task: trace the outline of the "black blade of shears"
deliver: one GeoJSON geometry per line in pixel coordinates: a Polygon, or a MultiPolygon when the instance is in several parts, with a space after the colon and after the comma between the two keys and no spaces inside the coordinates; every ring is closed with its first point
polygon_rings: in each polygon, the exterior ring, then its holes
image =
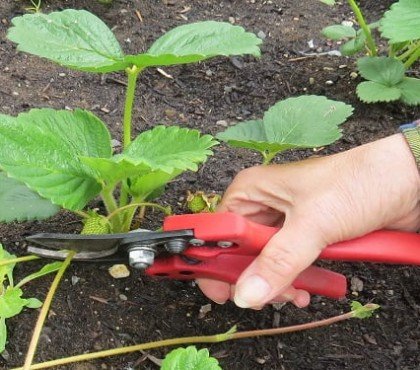
{"type": "MultiPolygon", "coordinates": [[[[157,232],[141,231],[127,233],[113,234],[74,234],[42,233],[27,237],[27,241],[41,246],[43,248],[33,247],[28,247],[29,252],[46,257],[57,258],[62,259],[65,253],[64,251],[62,257],[58,251],[72,250],[78,252],[75,259],[84,261],[93,260],[102,260],[106,257],[108,261],[112,259],[110,256],[124,249],[125,250],[135,244],[157,244],[179,238],[190,239],[194,237],[194,231],[188,230],[181,230],[157,232]]],[[[123,258],[115,256],[117,261],[123,258]]]]}

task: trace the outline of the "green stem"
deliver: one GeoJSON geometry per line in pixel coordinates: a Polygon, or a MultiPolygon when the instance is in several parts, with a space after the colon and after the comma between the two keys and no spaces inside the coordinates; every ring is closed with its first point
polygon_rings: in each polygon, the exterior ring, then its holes
{"type": "Polygon", "coordinates": [[[115,211],[118,207],[117,203],[113,195],[113,189],[105,188],[100,194],[102,198],[108,214],[109,214],[115,211]]]}
{"type": "Polygon", "coordinates": [[[397,56],[397,60],[398,59],[402,61],[407,58],[419,48],[420,48],[420,42],[418,42],[411,44],[407,49],[407,50],[401,54],[397,56]]]}
{"type": "Polygon", "coordinates": [[[420,43],[415,50],[414,48],[414,51],[410,56],[404,63],[404,67],[407,69],[413,64],[420,58],[420,43]]]}
{"type": "MultiPolygon", "coordinates": [[[[221,334],[206,336],[196,336],[176,338],[163,340],[108,350],[98,352],[90,353],[54,360],[32,365],[30,369],[34,370],[39,369],[43,369],[66,364],[90,360],[124,354],[137,351],[169,346],[178,346],[186,344],[199,343],[215,343],[233,340],[265,336],[271,336],[317,328],[330,325],[342,321],[350,319],[355,317],[355,311],[351,311],[347,313],[326,319],[303,324],[280,328],[247,331],[234,333],[229,332],[221,334]]],[[[368,304],[364,308],[373,310],[376,305],[368,304]]],[[[22,367],[10,370],[24,370],[22,367]]]]}
{"type": "Polygon", "coordinates": [[[132,210],[126,213],[120,230],[121,232],[125,232],[129,231],[134,215],[138,207],[152,207],[160,210],[166,215],[172,215],[171,211],[167,208],[159,205],[155,203],[145,202],[140,202],[136,203],[132,203],[123,207],[118,208],[107,216],[108,220],[110,220],[116,216],[117,216],[122,212],[129,210],[132,210]]]}
{"type": "Polygon", "coordinates": [[[126,210],[135,207],[133,208],[144,207],[151,207],[156,208],[160,210],[166,215],[171,215],[172,213],[167,208],[155,203],[145,202],[142,202],[138,203],[133,203],[119,208],[107,216],[109,220],[116,216],[119,213],[126,210]]]}
{"type": "Polygon", "coordinates": [[[132,111],[135,94],[136,84],[138,76],[142,69],[136,66],[132,66],[131,68],[127,68],[126,71],[128,78],[128,83],[126,92],[126,96],[124,109],[123,126],[123,147],[125,150],[130,143],[131,141],[132,114],[132,111]]]}
{"type": "Polygon", "coordinates": [[[45,321],[54,296],[60,282],[63,276],[73,257],[77,253],[74,251],[70,251],[67,256],[57,273],[52,283],[44,302],[37,320],[26,356],[24,365],[22,369],[25,370],[33,369],[32,363],[38,343],[43,326],[45,321]]]}
{"type": "Polygon", "coordinates": [[[15,263],[25,262],[34,260],[38,259],[42,258],[41,257],[34,255],[30,255],[26,256],[10,259],[2,261],[0,261],[0,267],[3,266],[15,263]]]}
{"type": "MultiPolygon", "coordinates": [[[[107,211],[107,214],[111,214],[116,211],[118,207],[117,203],[113,194],[113,189],[109,188],[104,188],[100,195],[101,195],[103,201],[107,211]]],[[[122,219],[119,217],[111,223],[112,227],[113,232],[115,230],[114,229],[119,231],[121,226],[122,219]]]]}
{"type": "Polygon", "coordinates": [[[377,54],[377,49],[376,44],[372,36],[371,31],[364,18],[361,10],[357,4],[355,0],[348,0],[348,2],[354,13],[356,17],[357,21],[359,25],[362,29],[366,37],[366,40],[369,51],[371,56],[376,56],[377,54]]]}
{"type": "MultiPolygon", "coordinates": [[[[125,100],[123,122],[123,149],[127,148],[131,142],[132,118],[133,103],[134,103],[137,79],[142,69],[136,66],[132,66],[131,68],[126,68],[126,70],[128,81],[126,92],[126,96],[125,100]]],[[[128,202],[128,194],[124,182],[121,186],[120,200],[119,201],[120,206],[125,206],[128,202]]]]}
{"type": "Polygon", "coordinates": [[[263,157],[263,165],[267,165],[271,163],[272,159],[275,157],[278,152],[274,152],[264,151],[261,153],[263,157]]]}

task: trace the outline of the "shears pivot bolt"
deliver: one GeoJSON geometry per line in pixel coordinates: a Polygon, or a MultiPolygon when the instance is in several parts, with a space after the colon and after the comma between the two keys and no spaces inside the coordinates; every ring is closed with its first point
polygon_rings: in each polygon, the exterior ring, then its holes
{"type": "Polygon", "coordinates": [[[156,249],[152,246],[143,246],[139,245],[133,247],[129,249],[129,265],[134,268],[141,270],[145,270],[153,264],[155,259],[156,249]]]}

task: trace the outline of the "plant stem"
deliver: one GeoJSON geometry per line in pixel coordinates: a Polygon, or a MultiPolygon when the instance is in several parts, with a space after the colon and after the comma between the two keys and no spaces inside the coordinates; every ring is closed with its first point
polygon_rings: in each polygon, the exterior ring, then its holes
{"type": "Polygon", "coordinates": [[[128,205],[119,208],[114,211],[107,216],[108,220],[110,220],[118,215],[122,212],[127,211],[129,212],[125,212],[123,219],[121,223],[119,231],[121,232],[125,232],[129,231],[134,216],[138,207],[142,207],[144,210],[144,207],[153,207],[158,209],[162,211],[166,215],[170,215],[173,213],[167,208],[159,205],[155,203],[145,202],[140,202],[136,203],[132,203],[128,205]]]}
{"type": "Polygon", "coordinates": [[[376,44],[372,36],[371,31],[364,18],[361,10],[357,4],[355,0],[348,0],[348,2],[354,13],[356,17],[357,21],[359,25],[362,29],[366,37],[366,40],[369,51],[371,56],[376,56],[377,54],[377,49],[376,44]]]}
{"type": "Polygon", "coordinates": [[[135,92],[137,79],[141,69],[136,66],[132,66],[131,68],[127,68],[126,71],[128,78],[128,83],[126,92],[126,96],[124,109],[123,126],[123,147],[125,150],[130,143],[131,141],[132,112],[133,104],[135,96],[135,92]]]}
{"type": "Polygon", "coordinates": [[[88,213],[78,210],[74,211],[71,212],[73,212],[79,216],[83,218],[87,218],[89,217],[88,213]]]}
{"type": "Polygon", "coordinates": [[[263,165],[267,165],[271,163],[272,159],[274,158],[277,153],[278,152],[272,152],[265,151],[261,152],[261,153],[263,157],[263,165]]]}
{"type": "Polygon", "coordinates": [[[54,296],[60,282],[63,276],[73,257],[77,253],[74,251],[70,251],[67,256],[57,273],[52,283],[39,314],[38,319],[36,323],[28,350],[26,356],[24,365],[22,369],[27,370],[34,368],[31,365],[33,360],[38,343],[41,332],[54,296]]]}
{"type": "MultiPolygon", "coordinates": [[[[131,142],[132,117],[132,113],[133,105],[135,97],[136,84],[138,76],[142,70],[142,69],[136,66],[132,66],[131,68],[126,68],[126,70],[128,81],[126,92],[126,96],[125,100],[123,122],[123,149],[127,148],[131,142]]],[[[122,184],[121,187],[120,201],[119,202],[120,206],[125,206],[128,202],[128,194],[125,188],[124,184],[122,184]]]]}
{"type": "MultiPolygon", "coordinates": [[[[80,355],[54,360],[32,365],[30,369],[34,370],[39,369],[43,369],[61,365],[95,359],[117,355],[120,355],[136,351],[145,350],[169,346],[176,346],[194,343],[216,343],[225,341],[264,336],[271,336],[317,328],[330,325],[342,321],[350,319],[355,317],[355,311],[351,311],[347,313],[326,319],[303,324],[280,328],[247,331],[234,333],[226,333],[208,336],[194,336],[169,339],[119,348],[80,355]]],[[[363,306],[369,310],[374,310],[376,305],[370,304],[363,306]]],[[[22,368],[15,368],[11,370],[26,370],[22,368]]]]}
{"type": "Polygon", "coordinates": [[[407,69],[413,64],[420,58],[420,44],[417,44],[417,46],[413,51],[409,58],[404,62],[404,67],[407,69]]]}
{"type": "MultiPolygon", "coordinates": [[[[118,207],[117,203],[113,194],[113,189],[109,188],[104,188],[100,195],[103,201],[107,211],[107,214],[111,214],[116,211],[118,207]]],[[[119,217],[111,223],[113,232],[115,232],[114,229],[118,231],[120,230],[122,219],[121,221],[121,217],[119,217]]]]}
{"type": "Polygon", "coordinates": [[[40,259],[41,257],[34,255],[30,255],[26,256],[10,259],[2,261],[0,261],[0,267],[3,266],[10,264],[24,262],[40,259]]]}

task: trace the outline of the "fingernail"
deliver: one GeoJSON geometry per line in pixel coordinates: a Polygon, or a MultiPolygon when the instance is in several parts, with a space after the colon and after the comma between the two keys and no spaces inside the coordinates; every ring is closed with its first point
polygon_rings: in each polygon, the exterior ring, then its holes
{"type": "Polygon", "coordinates": [[[264,305],[266,298],[271,292],[271,287],[264,279],[257,275],[253,275],[244,280],[241,284],[237,285],[234,298],[234,301],[237,306],[243,308],[258,307],[264,305]]]}
{"type": "Polygon", "coordinates": [[[213,300],[216,304],[220,305],[224,305],[226,303],[226,299],[225,301],[221,301],[213,300]]]}

